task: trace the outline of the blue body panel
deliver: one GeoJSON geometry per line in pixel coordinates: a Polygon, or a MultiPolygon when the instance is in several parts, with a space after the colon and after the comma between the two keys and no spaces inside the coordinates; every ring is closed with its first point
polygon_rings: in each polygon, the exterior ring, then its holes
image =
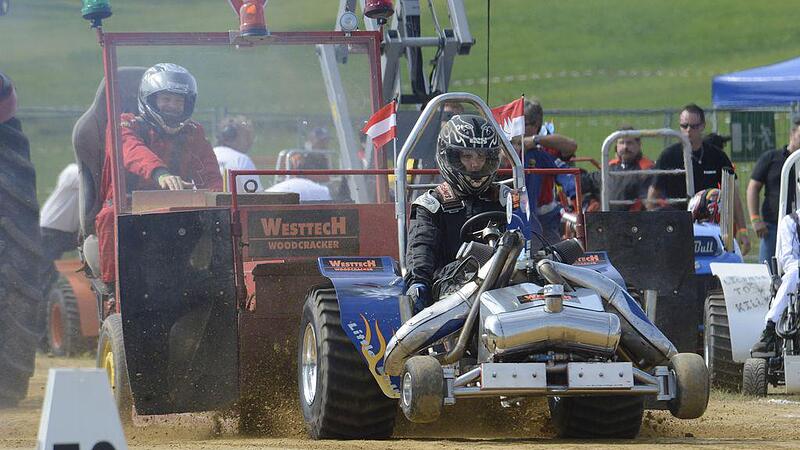
{"type": "Polygon", "coordinates": [[[626,289],[625,281],[621,275],[612,264],[606,251],[595,251],[593,252],[587,252],[572,265],[592,269],[609,278],[622,287],[626,289]]]}
{"type": "Polygon", "coordinates": [[[706,223],[695,223],[693,227],[694,234],[695,258],[694,268],[696,275],[711,275],[710,264],[714,262],[723,263],[742,263],[743,259],[737,243],[735,243],[735,252],[725,252],[721,238],[721,231],[718,224],[706,223]]]}
{"type": "Polygon", "coordinates": [[[399,396],[400,377],[389,377],[384,374],[383,367],[386,344],[400,327],[400,313],[398,297],[406,291],[402,277],[396,274],[394,261],[389,257],[324,257],[318,259],[320,272],[332,282],[335,288],[340,309],[341,325],[346,334],[363,358],[385,395],[395,398],[399,396]]]}

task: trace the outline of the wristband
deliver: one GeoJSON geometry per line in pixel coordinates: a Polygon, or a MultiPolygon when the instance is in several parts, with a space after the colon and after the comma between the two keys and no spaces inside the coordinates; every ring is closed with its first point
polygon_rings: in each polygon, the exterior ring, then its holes
{"type": "Polygon", "coordinates": [[[763,219],[761,215],[753,214],[750,217],[751,221],[755,222],[758,221],[763,221],[763,219]]]}
{"type": "Polygon", "coordinates": [[[741,232],[747,233],[747,228],[743,227],[737,230],[737,234],[743,233],[741,232]]]}

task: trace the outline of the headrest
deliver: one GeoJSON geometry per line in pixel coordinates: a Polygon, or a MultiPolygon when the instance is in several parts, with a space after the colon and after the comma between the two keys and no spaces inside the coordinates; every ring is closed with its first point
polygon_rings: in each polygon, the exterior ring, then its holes
{"type": "MultiPolygon", "coordinates": [[[[99,197],[99,191],[105,154],[105,141],[107,121],[105,79],[102,79],[95,95],[94,100],[87,110],[77,121],[73,129],[72,139],[74,151],[81,175],[81,227],[84,236],[92,233],[94,228],[94,218],[100,208],[102,201],[99,197]]],[[[117,73],[117,80],[118,92],[121,100],[120,111],[125,112],[136,113],[138,110],[137,99],[140,80],[146,68],[142,67],[119,67],[117,73]]]]}

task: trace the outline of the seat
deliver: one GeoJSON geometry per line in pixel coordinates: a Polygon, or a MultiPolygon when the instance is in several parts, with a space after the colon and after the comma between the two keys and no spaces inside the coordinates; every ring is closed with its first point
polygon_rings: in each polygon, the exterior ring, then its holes
{"type": "MultiPolygon", "coordinates": [[[[100,83],[93,101],[87,110],[77,121],[73,129],[72,140],[75,156],[79,169],[79,187],[80,233],[83,243],[83,255],[93,274],[99,277],[99,258],[97,240],[95,233],[95,218],[102,206],[103,199],[99,194],[106,149],[106,132],[107,122],[105,78],[100,83]]],[[[118,67],[117,82],[121,103],[119,110],[135,114],[138,110],[137,98],[140,81],[146,67],[118,67]]]]}

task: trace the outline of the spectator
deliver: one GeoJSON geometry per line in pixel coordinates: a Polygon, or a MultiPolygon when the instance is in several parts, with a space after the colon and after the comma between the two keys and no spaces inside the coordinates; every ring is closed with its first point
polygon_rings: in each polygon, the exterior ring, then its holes
{"type": "MultiPolygon", "coordinates": [[[[532,221],[531,227],[536,228],[540,225],[542,234],[549,242],[554,243],[561,240],[561,217],[563,209],[558,199],[557,192],[557,183],[569,197],[575,197],[575,183],[572,175],[550,175],[526,174],[526,185],[528,192],[529,204],[538,221],[532,221]]],[[[541,106],[536,102],[526,101],[524,106],[525,112],[525,136],[523,140],[525,147],[523,162],[524,168],[542,168],[546,169],[563,168],[568,167],[558,156],[554,156],[553,148],[572,149],[574,155],[574,150],[577,146],[572,147],[567,144],[572,140],[558,135],[539,136],[532,133],[541,128],[542,114],[541,106]],[[545,145],[555,145],[556,147],[545,148],[545,145]]],[[[564,155],[569,153],[555,152],[556,155],[564,155]]]]}
{"type": "MultiPolygon", "coordinates": [[[[682,108],[680,115],[680,125],[681,133],[689,139],[692,149],[692,173],[695,191],[721,187],[722,168],[733,168],[733,164],[721,147],[714,145],[711,139],[704,140],[703,135],[705,128],[705,118],[703,109],[695,104],[688,104],[682,108]]],[[[656,176],[648,191],[648,208],[655,208],[659,205],[664,205],[664,199],[683,199],[687,198],[685,179],[679,176],[671,175],[656,176]]],[[[661,170],[678,169],[684,169],[683,152],[683,145],[679,142],[664,149],[656,164],[656,168],[661,170]]],[[[734,219],[736,234],[743,254],[748,254],[750,245],[743,213],[740,197],[736,189],[734,205],[734,219]]]]}
{"type": "MultiPolygon", "coordinates": [[[[636,202],[631,205],[614,205],[609,208],[613,211],[642,211],[642,200],[647,199],[647,192],[653,177],[646,175],[633,175],[623,177],[613,177],[609,178],[608,195],[609,200],[626,200],[636,202]]],[[[616,158],[609,161],[608,172],[615,172],[637,170],[649,170],[655,167],[653,161],[642,155],[641,138],[625,137],[616,140],[616,158]]],[[[581,184],[585,200],[589,200],[587,211],[595,211],[600,209],[599,201],[602,187],[601,172],[598,171],[582,175],[581,184]]],[[[630,124],[619,127],[617,131],[630,130],[635,130],[630,124]]]]}
{"type": "MultiPolygon", "coordinates": [[[[255,164],[247,154],[250,150],[254,142],[255,135],[252,123],[245,116],[230,116],[222,119],[218,125],[217,140],[217,146],[213,149],[219,165],[220,172],[224,176],[228,170],[256,170],[255,164]]],[[[261,190],[260,176],[238,176],[237,181],[237,192],[257,192],[261,190]]]]}
{"type": "MultiPolygon", "coordinates": [[[[332,199],[330,191],[328,187],[320,183],[327,178],[323,176],[305,175],[299,175],[301,176],[291,177],[266,189],[267,192],[289,192],[298,193],[301,202],[322,201],[331,201],[332,199]]],[[[318,170],[328,168],[327,159],[325,155],[321,153],[307,153],[303,157],[297,170],[318,170]]]]}
{"type": "MultiPolygon", "coordinates": [[[[775,255],[779,210],[780,181],[782,167],[788,156],[800,147],[800,115],[793,115],[788,144],[781,149],[773,150],[763,153],[757,161],[753,169],[747,189],[747,205],[754,231],[760,239],[759,262],[768,261],[775,255]],[[764,201],[759,213],[759,194],[763,186],[764,190],[764,201]]],[[[788,205],[794,203],[795,189],[788,189],[788,205]]],[[[793,168],[790,174],[790,179],[795,179],[793,168]]]]}
{"type": "Polygon", "coordinates": [[[442,107],[441,126],[448,122],[454,115],[459,115],[464,113],[464,107],[462,103],[453,101],[449,101],[444,103],[442,107]]]}
{"type": "MultiPolygon", "coordinates": [[[[160,63],[150,68],[143,74],[139,89],[138,100],[139,115],[123,113],[120,120],[121,157],[127,172],[127,186],[128,191],[153,189],[178,190],[195,187],[220,191],[222,187],[222,180],[211,144],[206,140],[202,126],[191,119],[197,95],[197,86],[194,77],[183,67],[169,63],[160,63]]],[[[115,252],[113,190],[111,172],[111,152],[113,135],[110,128],[107,133],[107,151],[103,171],[100,195],[107,200],[95,219],[99,244],[102,281],[113,284],[115,278],[115,252]]]]}
{"type": "Polygon", "coordinates": [[[543,109],[538,100],[526,100],[524,104],[525,129],[522,141],[524,150],[535,148],[539,148],[545,151],[554,157],[563,161],[569,161],[575,154],[578,148],[577,143],[572,139],[562,135],[555,133],[552,124],[544,125],[543,118],[543,109]]]}
{"type": "Polygon", "coordinates": [[[78,245],[79,217],[79,172],[77,164],[71,162],[59,174],[56,186],[41,208],[40,217],[40,228],[44,253],[47,263],[60,259],[64,252],[75,250],[78,245]]]}
{"type": "Polygon", "coordinates": [[[308,135],[304,146],[306,150],[326,150],[330,149],[330,136],[327,128],[323,127],[315,127],[308,135]]]}

